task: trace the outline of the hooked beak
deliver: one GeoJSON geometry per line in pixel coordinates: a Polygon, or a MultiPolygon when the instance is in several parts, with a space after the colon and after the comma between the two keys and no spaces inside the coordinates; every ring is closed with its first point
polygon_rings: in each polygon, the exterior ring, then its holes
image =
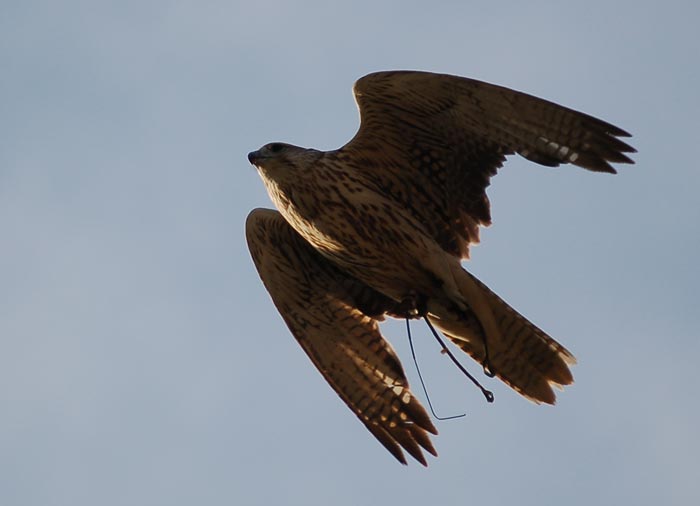
{"type": "Polygon", "coordinates": [[[259,151],[253,151],[248,154],[248,159],[251,164],[255,165],[257,160],[261,158],[259,151]]]}

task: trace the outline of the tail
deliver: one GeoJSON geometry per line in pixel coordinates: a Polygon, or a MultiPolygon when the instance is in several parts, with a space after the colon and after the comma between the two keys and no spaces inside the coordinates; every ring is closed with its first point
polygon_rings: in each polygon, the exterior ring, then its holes
{"type": "Polygon", "coordinates": [[[537,403],[555,404],[555,395],[551,385],[559,387],[573,383],[573,377],[568,366],[576,363],[574,356],[565,348],[521,315],[474,276],[459,267],[460,272],[453,272],[458,287],[469,307],[467,310],[451,311],[429,314],[430,321],[458,346],[480,363],[484,364],[485,354],[484,339],[487,347],[490,368],[499,378],[525,397],[537,403]]]}

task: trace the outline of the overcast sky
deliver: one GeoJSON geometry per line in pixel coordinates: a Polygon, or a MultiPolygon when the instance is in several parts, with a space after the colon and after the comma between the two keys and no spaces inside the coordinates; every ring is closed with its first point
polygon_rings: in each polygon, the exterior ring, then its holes
{"type": "MultiPolygon", "coordinates": [[[[10,506],[356,504],[686,504],[700,503],[700,404],[698,400],[700,221],[698,147],[700,128],[699,3],[691,1],[479,2],[353,2],[35,1],[3,0],[0,13],[0,504],[10,506]],[[484,379],[497,397],[492,406],[441,355],[423,325],[414,324],[414,339],[433,402],[442,415],[467,412],[467,418],[437,423],[439,457],[422,466],[397,464],[328,387],[286,328],[259,279],[244,243],[244,220],[251,208],[272,206],[245,154],[275,139],[327,150],[341,146],[354,134],[359,121],[350,90],[355,79],[371,71],[401,68],[429,70],[473,77],[519,89],[601,117],[633,133],[636,163],[611,176],[568,167],[549,169],[511,158],[489,189],[494,221],[466,267],[577,355],[576,380],[553,407],[532,405],[495,380],[484,379]]],[[[382,327],[402,358],[415,391],[422,398],[401,322],[382,327]]]]}

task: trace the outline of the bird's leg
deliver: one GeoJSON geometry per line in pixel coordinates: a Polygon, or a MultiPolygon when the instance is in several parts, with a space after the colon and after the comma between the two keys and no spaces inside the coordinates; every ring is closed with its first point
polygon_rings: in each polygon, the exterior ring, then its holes
{"type": "Polygon", "coordinates": [[[484,330],[484,336],[483,343],[485,356],[482,364],[484,373],[487,376],[492,378],[496,375],[492,368],[489,356],[488,346],[487,344],[488,338],[484,330]]]}
{"type": "Polygon", "coordinates": [[[419,319],[424,317],[427,313],[427,300],[425,296],[420,295],[412,291],[405,296],[394,310],[395,313],[401,315],[407,319],[419,319]]]}
{"type": "MultiPolygon", "coordinates": [[[[401,301],[395,311],[398,314],[403,314],[406,319],[407,323],[410,318],[423,318],[434,336],[442,348],[442,352],[447,354],[452,361],[481,391],[489,403],[494,402],[494,396],[492,392],[484,388],[461,364],[454,355],[447,347],[427,317],[427,298],[412,291],[401,301]]],[[[488,353],[486,353],[486,358],[484,362],[484,370],[487,375],[491,376],[490,371],[486,373],[488,361],[488,353]]],[[[484,339],[485,351],[486,349],[486,342],[484,339]]]]}

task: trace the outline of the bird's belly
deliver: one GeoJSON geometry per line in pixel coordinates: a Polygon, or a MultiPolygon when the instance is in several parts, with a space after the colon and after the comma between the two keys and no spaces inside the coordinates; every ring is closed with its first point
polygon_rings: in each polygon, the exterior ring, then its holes
{"type": "Polygon", "coordinates": [[[321,254],[347,273],[387,296],[398,301],[413,293],[422,293],[427,295],[440,286],[439,278],[432,267],[436,256],[441,257],[446,254],[425,230],[407,211],[392,203],[359,202],[354,206],[329,204],[324,212],[310,219],[305,219],[301,214],[292,212],[288,220],[297,231],[321,254]]]}

